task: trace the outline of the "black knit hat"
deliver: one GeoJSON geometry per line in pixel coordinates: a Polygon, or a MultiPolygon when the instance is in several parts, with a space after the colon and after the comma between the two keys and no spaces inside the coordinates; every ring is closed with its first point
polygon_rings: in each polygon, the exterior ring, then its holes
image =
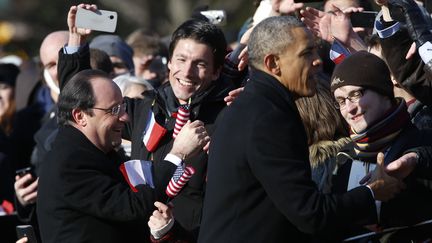
{"type": "Polygon", "coordinates": [[[394,98],[393,85],[390,75],[390,72],[385,62],[377,56],[364,51],[359,51],[343,60],[342,63],[338,64],[334,70],[331,80],[331,91],[333,92],[338,88],[343,86],[350,85],[365,87],[373,90],[387,97],[394,98]]]}
{"type": "Polygon", "coordinates": [[[11,86],[15,87],[16,79],[20,71],[19,69],[16,65],[7,63],[8,64],[0,64],[0,83],[5,83],[11,86]]]}

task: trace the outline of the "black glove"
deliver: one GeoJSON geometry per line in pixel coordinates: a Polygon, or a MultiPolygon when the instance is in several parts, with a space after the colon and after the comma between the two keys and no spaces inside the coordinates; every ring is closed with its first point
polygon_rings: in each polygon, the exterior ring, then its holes
{"type": "Polygon", "coordinates": [[[423,13],[419,7],[414,0],[390,0],[388,3],[390,14],[393,19],[403,23],[405,23],[407,29],[412,39],[412,40],[416,42],[417,48],[421,46],[428,41],[432,41],[432,35],[429,29],[432,26],[428,26],[427,22],[423,13]]]}

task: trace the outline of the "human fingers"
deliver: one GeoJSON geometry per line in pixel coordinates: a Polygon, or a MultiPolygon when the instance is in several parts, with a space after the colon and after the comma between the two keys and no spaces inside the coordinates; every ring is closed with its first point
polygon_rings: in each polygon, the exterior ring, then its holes
{"type": "Polygon", "coordinates": [[[391,162],[386,166],[385,171],[390,175],[396,177],[400,179],[403,179],[412,173],[417,165],[417,162],[418,158],[416,153],[412,152],[406,154],[395,160],[391,162]]]}
{"type": "Polygon", "coordinates": [[[235,89],[229,92],[228,94],[231,96],[235,96],[235,97],[239,95],[240,93],[244,91],[244,87],[240,87],[240,88],[235,89]]]}
{"type": "Polygon", "coordinates": [[[365,10],[361,7],[349,7],[345,9],[342,12],[345,14],[349,14],[355,12],[362,12],[365,10]]]}
{"type": "Polygon", "coordinates": [[[157,200],[154,204],[154,205],[158,210],[164,217],[168,217],[167,212],[169,210],[170,210],[169,206],[158,201],[157,200]]]}
{"type": "Polygon", "coordinates": [[[372,174],[370,171],[369,173],[360,180],[359,183],[360,184],[362,185],[367,183],[371,178],[372,174]]]}
{"type": "Polygon", "coordinates": [[[413,42],[411,46],[406,55],[405,59],[407,60],[414,56],[414,54],[415,54],[417,50],[415,42],[413,42]]]}
{"type": "Polygon", "coordinates": [[[27,202],[34,197],[34,193],[37,192],[37,186],[38,184],[37,179],[36,181],[32,183],[28,186],[27,187],[23,187],[16,191],[17,195],[18,194],[27,202]]]}
{"type": "Polygon", "coordinates": [[[211,140],[210,141],[209,140],[203,148],[203,151],[206,151],[208,153],[209,152],[209,148],[211,140]]]}
{"type": "Polygon", "coordinates": [[[24,237],[15,242],[18,243],[27,243],[28,242],[28,238],[26,237],[24,237]]]}
{"type": "Polygon", "coordinates": [[[247,54],[247,49],[248,51],[247,45],[240,53],[238,57],[240,59],[244,58],[247,54]]]}
{"type": "Polygon", "coordinates": [[[189,122],[185,124],[185,126],[188,125],[188,127],[193,128],[199,127],[200,126],[204,126],[204,123],[203,122],[199,120],[196,120],[192,122],[188,121],[189,122]]]}
{"type": "Polygon", "coordinates": [[[384,160],[384,155],[381,151],[379,154],[378,152],[377,159],[377,165],[379,169],[380,170],[384,172],[385,171],[384,160]]]}
{"type": "Polygon", "coordinates": [[[23,197],[23,200],[26,202],[30,204],[36,203],[37,197],[37,191],[35,191],[31,193],[26,195],[26,196],[23,197]]]}
{"type": "Polygon", "coordinates": [[[16,176],[16,183],[15,181],[14,186],[15,190],[19,189],[24,187],[24,185],[29,183],[32,179],[33,178],[31,174],[27,174],[21,177],[19,176],[16,176]]]}
{"type": "Polygon", "coordinates": [[[228,107],[233,101],[234,99],[234,97],[230,96],[226,96],[224,99],[224,100],[228,107]]]}
{"type": "Polygon", "coordinates": [[[301,10],[300,12],[302,16],[311,18],[318,17],[319,17],[320,13],[320,11],[319,10],[312,7],[306,7],[306,8],[301,10]]]}

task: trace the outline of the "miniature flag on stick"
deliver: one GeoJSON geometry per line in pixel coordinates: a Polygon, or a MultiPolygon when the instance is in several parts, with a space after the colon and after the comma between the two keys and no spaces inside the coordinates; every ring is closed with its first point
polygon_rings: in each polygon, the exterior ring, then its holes
{"type": "Polygon", "coordinates": [[[150,110],[148,116],[148,123],[144,131],[143,136],[143,142],[148,151],[151,152],[155,151],[160,141],[167,131],[163,126],[159,125],[155,118],[155,116],[152,110],[150,110]]]}
{"type": "Polygon", "coordinates": [[[335,64],[337,64],[341,63],[344,59],[350,55],[349,51],[345,48],[343,44],[341,43],[336,39],[335,39],[333,43],[329,52],[330,58],[335,64]]]}
{"type": "Polygon", "coordinates": [[[166,193],[168,197],[172,199],[173,198],[181,191],[184,186],[190,179],[195,172],[194,168],[189,166],[183,169],[183,167],[182,166],[178,166],[171,179],[166,189],[166,193]]]}
{"type": "Polygon", "coordinates": [[[121,164],[119,168],[122,174],[129,185],[133,192],[139,192],[136,188],[137,185],[147,185],[154,189],[153,177],[152,172],[152,162],[143,160],[130,160],[121,164]]]}
{"type": "Polygon", "coordinates": [[[179,105],[178,111],[176,116],[176,120],[174,129],[173,134],[173,138],[177,138],[176,137],[180,131],[187,122],[188,121],[190,116],[189,105],[181,105],[180,107],[179,105]]]}

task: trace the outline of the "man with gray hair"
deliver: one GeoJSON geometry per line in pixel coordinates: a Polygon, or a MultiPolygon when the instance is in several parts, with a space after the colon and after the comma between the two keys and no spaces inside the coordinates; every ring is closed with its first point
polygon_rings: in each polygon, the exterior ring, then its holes
{"type": "Polygon", "coordinates": [[[209,152],[208,179],[199,242],[284,242],[290,239],[295,239],[299,242],[308,242],[311,234],[321,234],[332,235],[341,230],[345,224],[368,224],[376,220],[375,200],[388,200],[401,190],[402,185],[400,181],[385,174],[381,158],[373,179],[368,185],[358,187],[342,195],[320,194],[311,177],[307,143],[304,128],[294,101],[299,97],[315,95],[315,76],[320,70],[321,62],[311,34],[302,23],[292,17],[285,16],[268,18],[256,26],[251,35],[248,47],[251,69],[250,79],[243,92],[226,110],[213,136],[209,152]]]}

